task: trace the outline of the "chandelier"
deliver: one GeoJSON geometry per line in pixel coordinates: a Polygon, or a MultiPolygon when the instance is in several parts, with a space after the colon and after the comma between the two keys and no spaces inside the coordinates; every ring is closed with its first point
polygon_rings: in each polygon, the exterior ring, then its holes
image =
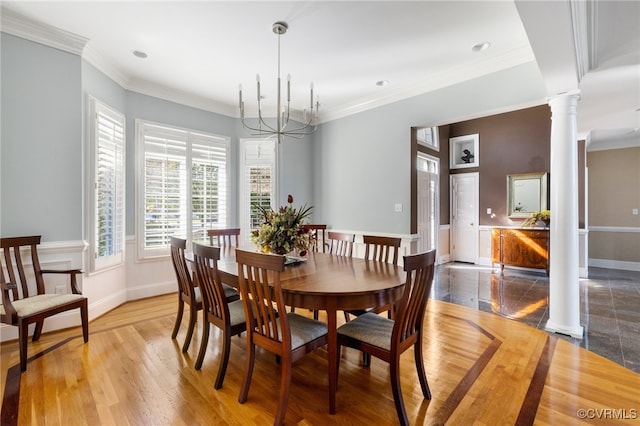
{"type": "Polygon", "coordinates": [[[314,105],[314,90],[313,83],[310,84],[310,111],[303,110],[302,126],[292,128],[287,128],[290,116],[290,104],[291,98],[290,94],[291,80],[290,73],[287,77],[287,91],[286,108],[282,105],[281,92],[280,59],[280,37],[287,32],[288,26],[286,22],[277,22],[272,25],[272,31],[278,35],[278,57],[277,80],[277,99],[276,122],[275,127],[267,123],[263,117],[262,112],[260,83],[260,74],[256,75],[257,87],[257,102],[258,108],[257,127],[249,125],[245,120],[243,95],[242,90],[242,85],[239,86],[239,100],[240,116],[243,127],[251,131],[251,135],[265,137],[277,136],[279,144],[284,137],[291,137],[299,139],[314,132],[317,126],[313,120],[318,118],[319,102],[316,96],[314,105]]]}

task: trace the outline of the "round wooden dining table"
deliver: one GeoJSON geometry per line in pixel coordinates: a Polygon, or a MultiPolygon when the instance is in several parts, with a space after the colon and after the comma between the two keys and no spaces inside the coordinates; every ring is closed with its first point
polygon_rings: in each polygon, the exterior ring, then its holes
{"type": "MultiPolygon", "coordinates": [[[[293,307],[327,311],[328,349],[329,412],[333,415],[336,411],[336,395],[339,358],[337,352],[337,311],[361,309],[391,304],[400,298],[405,280],[405,273],[401,266],[370,260],[337,256],[325,253],[309,252],[303,261],[285,267],[285,271],[281,275],[281,284],[286,305],[293,307]]],[[[235,260],[235,251],[231,248],[222,248],[218,267],[222,283],[238,287],[237,277],[238,269],[235,260]]]]}

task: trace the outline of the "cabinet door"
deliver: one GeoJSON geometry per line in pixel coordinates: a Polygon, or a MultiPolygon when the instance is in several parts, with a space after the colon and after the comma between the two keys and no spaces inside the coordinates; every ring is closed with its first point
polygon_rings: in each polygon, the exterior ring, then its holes
{"type": "Polygon", "coordinates": [[[505,232],[503,239],[503,263],[528,268],[537,268],[546,269],[548,259],[547,236],[545,231],[524,230],[510,230],[505,232]]]}
{"type": "Polygon", "coordinates": [[[527,250],[523,254],[523,267],[540,268],[546,268],[548,263],[548,258],[547,235],[546,231],[529,231],[527,234],[527,238],[523,240],[527,246],[527,250]]]}
{"type": "Polygon", "coordinates": [[[491,259],[492,263],[501,263],[501,252],[500,248],[501,242],[501,230],[493,228],[491,232],[492,236],[491,241],[491,259]]]}

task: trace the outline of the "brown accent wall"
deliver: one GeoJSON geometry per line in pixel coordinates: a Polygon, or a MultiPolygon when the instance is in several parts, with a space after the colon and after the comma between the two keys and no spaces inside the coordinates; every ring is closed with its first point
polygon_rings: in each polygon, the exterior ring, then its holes
{"type": "MultiPolygon", "coordinates": [[[[480,225],[491,226],[518,226],[523,219],[508,219],[507,214],[507,174],[549,172],[550,166],[551,111],[548,105],[539,106],[451,124],[439,126],[440,151],[434,151],[420,146],[416,147],[415,129],[412,129],[412,158],[419,149],[440,159],[440,224],[449,224],[450,210],[450,197],[449,178],[450,174],[478,172],[480,179],[479,209],[480,225]],[[479,133],[479,167],[449,170],[449,138],[466,135],[479,133]],[[486,214],[487,208],[491,208],[495,218],[486,214]]],[[[585,141],[579,141],[577,146],[578,160],[579,226],[582,230],[585,226],[585,141]]],[[[411,232],[416,233],[416,213],[412,212],[411,232]]],[[[412,187],[412,206],[416,204],[417,197],[412,187]]],[[[412,183],[415,182],[415,164],[412,165],[412,183]]],[[[549,175],[549,183],[553,186],[553,176],[549,175]]]]}
{"type": "Polygon", "coordinates": [[[458,169],[450,170],[451,174],[479,171],[480,182],[479,207],[480,225],[498,226],[502,225],[513,226],[519,224],[522,220],[512,220],[507,217],[507,174],[548,172],[550,167],[551,110],[546,104],[538,107],[529,108],[492,116],[451,124],[449,138],[453,137],[479,133],[479,149],[480,155],[478,168],[458,169]],[[487,208],[491,208],[494,218],[486,214],[487,208]]]}

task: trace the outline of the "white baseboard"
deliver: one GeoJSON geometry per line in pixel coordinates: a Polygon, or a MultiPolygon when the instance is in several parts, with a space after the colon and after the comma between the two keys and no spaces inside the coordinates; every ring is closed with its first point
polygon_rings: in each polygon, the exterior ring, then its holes
{"type": "Polygon", "coordinates": [[[143,286],[139,286],[132,288],[127,288],[127,301],[141,299],[170,293],[177,292],[177,284],[175,279],[165,282],[155,283],[143,286]]]}
{"type": "Polygon", "coordinates": [[[640,262],[634,262],[622,261],[603,259],[595,259],[589,258],[589,266],[613,269],[633,271],[640,271],[640,262]]]}

